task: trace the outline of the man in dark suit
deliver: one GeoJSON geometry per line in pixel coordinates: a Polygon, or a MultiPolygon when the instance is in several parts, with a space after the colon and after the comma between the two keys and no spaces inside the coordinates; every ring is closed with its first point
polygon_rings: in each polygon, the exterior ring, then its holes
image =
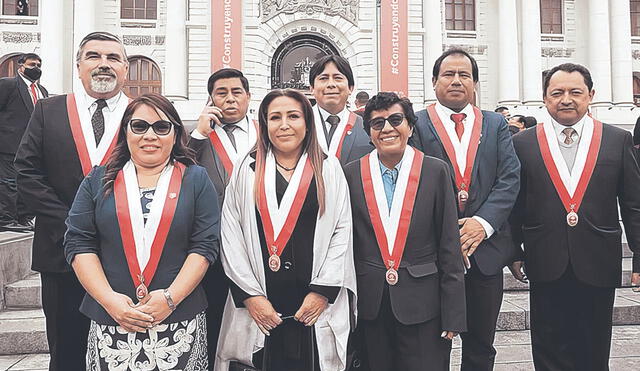
{"type": "Polygon", "coordinates": [[[526,280],[522,268],[523,262],[530,285],[531,334],[534,365],[540,370],[608,370],[615,288],[621,285],[621,230],[619,222],[618,204],[629,246],[634,253],[632,283],[640,283],[640,196],[638,190],[640,171],[634,155],[632,137],[629,132],[600,122],[587,113],[594,93],[590,72],[584,66],[568,63],[552,68],[544,77],[544,99],[546,110],[538,119],[540,124],[513,137],[515,148],[522,165],[521,172],[522,186],[511,217],[514,244],[522,256],[510,267],[516,278],[526,280]],[[518,249],[524,241],[524,252],[518,249]]]}
{"type": "Polygon", "coordinates": [[[128,63],[123,44],[117,36],[104,32],[96,32],[88,35],[81,41],[76,58],[77,69],[83,88],[75,94],[61,95],[38,101],[16,154],[15,166],[17,173],[18,190],[29,210],[36,215],[36,220],[32,259],[32,269],[41,273],[42,285],[42,300],[46,321],[47,336],[51,358],[49,370],[84,370],[89,320],[78,311],[85,292],[66,261],[63,252],[63,238],[66,230],[65,221],[81,181],[93,166],[104,163],[108,156],[129,99],[121,92],[128,70],[128,63]]]}
{"type": "Polygon", "coordinates": [[[368,135],[364,132],[362,118],[347,108],[347,101],[355,86],[355,82],[350,64],[345,58],[335,55],[329,55],[318,59],[310,69],[309,80],[312,93],[316,101],[314,108],[316,128],[319,142],[326,154],[337,156],[343,166],[362,157],[373,149],[369,141],[368,135]]]}
{"type": "Polygon", "coordinates": [[[461,250],[467,269],[465,280],[468,330],[462,334],[462,370],[493,370],[496,351],[493,345],[496,324],[502,300],[503,281],[502,268],[511,262],[513,252],[507,219],[514,204],[519,187],[519,163],[514,151],[507,123],[503,116],[494,112],[482,111],[471,104],[478,79],[478,69],[476,61],[462,49],[450,49],[441,55],[435,62],[432,79],[438,102],[417,113],[418,120],[415,132],[410,143],[427,155],[439,158],[448,163],[454,176],[454,188],[458,198],[461,250]]]}
{"type": "Polygon", "coordinates": [[[364,340],[366,361],[372,371],[413,370],[449,370],[451,339],[466,328],[463,264],[460,255],[457,209],[453,190],[450,185],[450,171],[446,163],[407,146],[407,142],[413,131],[416,119],[409,99],[399,97],[394,93],[382,92],[372,98],[365,108],[364,125],[376,149],[358,161],[354,161],[344,168],[350,191],[354,233],[354,256],[357,273],[359,328],[364,340]]]}
{"type": "Polygon", "coordinates": [[[19,67],[16,77],[8,78],[0,78],[0,230],[19,231],[33,231],[33,215],[28,213],[26,207],[17,192],[16,185],[16,172],[13,164],[18,145],[23,135],[35,104],[39,100],[48,96],[47,90],[39,84],[42,61],[38,54],[26,53],[17,58],[19,67]]]}
{"type": "MultiPolygon", "coordinates": [[[[225,189],[229,182],[233,167],[238,160],[242,159],[254,145],[256,140],[256,123],[247,115],[251,98],[249,82],[240,70],[229,68],[225,68],[217,71],[210,76],[207,86],[210,100],[201,113],[196,129],[192,131],[188,146],[195,151],[198,164],[205,168],[216,189],[220,206],[224,201],[225,189]]],[[[209,305],[207,311],[207,329],[209,364],[214,365],[218,339],[224,311],[224,307],[229,288],[227,278],[222,268],[221,261],[219,260],[209,268],[203,280],[203,286],[207,295],[209,305]]]]}

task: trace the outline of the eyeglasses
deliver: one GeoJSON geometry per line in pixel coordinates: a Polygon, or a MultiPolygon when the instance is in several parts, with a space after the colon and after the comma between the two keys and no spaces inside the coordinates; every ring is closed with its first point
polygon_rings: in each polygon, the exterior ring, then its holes
{"type": "Polygon", "coordinates": [[[159,120],[150,125],[147,121],[140,119],[134,119],[129,122],[129,124],[132,133],[139,135],[145,134],[151,126],[154,132],[154,133],[160,136],[164,136],[170,134],[173,123],[163,120],[159,120]]]}
{"type": "Polygon", "coordinates": [[[404,120],[405,116],[403,113],[395,113],[385,118],[381,117],[375,118],[369,121],[370,128],[377,131],[382,130],[384,127],[386,122],[390,123],[392,127],[396,127],[402,124],[404,120]]]}

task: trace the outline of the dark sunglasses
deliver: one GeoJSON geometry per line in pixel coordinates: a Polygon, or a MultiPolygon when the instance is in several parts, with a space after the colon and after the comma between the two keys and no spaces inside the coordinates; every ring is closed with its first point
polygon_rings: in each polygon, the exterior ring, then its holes
{"type": "Polygon", "coordinates": [[[404,113],[395,113],[385,118],[381,117],[376,118],[369,120],[370,128],[377,131],[378,131],[383,129],[387,120],[391,125],[392,127],[396,127],[402,124],[405,117],[404,113]]]}
{"type": "Polygon", "coordinates": [[[169,134],[173,125],[170,121],[161,120],[157,121],[150,125],[147,121],[140,119],[132,119],[129,123],[132,133],[139,135],[145,134],[151,126],[154,132],[154,133],[160,136],[164,136],[169,134]]]}

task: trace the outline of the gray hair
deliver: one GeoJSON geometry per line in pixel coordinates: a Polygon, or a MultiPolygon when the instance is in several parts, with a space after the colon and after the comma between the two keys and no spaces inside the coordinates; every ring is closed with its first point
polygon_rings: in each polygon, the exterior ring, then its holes
{"type": "Polygon", "coordinates": [[[99,31],[90,33],[84,37],[80,43],[76,56],[76,63],[79,63],[81,59],[84,46],[89,42],[94,40],[105,41],[111,41],[116,42],[121,45],[123,52],[124,62],[128,64],[128,59],[125,47],[123,43],[119,37],[115,35],[108,32],[103,31],[99,31]]]}

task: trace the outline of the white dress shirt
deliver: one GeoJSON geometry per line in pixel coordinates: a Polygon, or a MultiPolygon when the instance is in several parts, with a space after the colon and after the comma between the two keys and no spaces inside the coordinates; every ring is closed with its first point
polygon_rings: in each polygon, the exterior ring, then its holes
{"type": "MultiPolygon", "coordinates": [[[[250,121],[249,116],[244,116],[246,117],[235,124],[238,128],[233,131],[233,135],[235,140],[237,153],[247,153],[255,143],[250,143],[249,132],[249,125],[254,125],[250,121]]],[[[214,131],[216,132],[218,136],[224,136],[228,138],[227,132],[219,125],[215,125],[214,131]]],[[[194,139],[201,140],[207,139],[207,137],[203,135],[196,129],[192,131],[191,135],[194,139]]]]}
{"type": "MultiPolygon", "coordinates": [[[[324,121],[323,123],[327,133],[330,131],[331,127],[330,123],[327,121],[328,117],[332,114],[325,110],[319,105],[317,105],[321,117],[324,121]]],[[[341,112],[336,115],[340,118],[340,119],[339,123],[343,123],[347,120],[349,119],[349,115],[350,111],[345,106],[341,112]]]]}
{"type": "MultiPolygon", "coordinates": [[[[475,113],[472,105],[468,104],[459,112],[454,111],[449,108],[444,106],[438,101],[435,107],[438,115],[441,120],[454,149],[457,165],[461,174],[464,174],[466,168],[467,154],[471,138],[472,131],[475,120],[475,113]],[[463,122],[464,131],[460,140],[455,130],[455,124],[450,115],[455,113],[463,113],[467,115],[463,122]]],[[[472,217],[481,224],[485,231],[486,235],[485,239],[488,239],[495,231],[493,227],[486,220],[477,215],[472,217]]]]}
{"type": "MultiPolygon", "coordinates": [[[[27,86],[28,91],[30,96],[31,96],[31,85],[35,82],[33,82],[26,78],[23,74],[19,73],[18,73],[22,80],[27,86]]],[[[43,98],[43,94],[38,84],[36,83],[35,85],[36,89],[35,89],[37,97],[38,100],[43,98]]]]}
{"type": "Polygon", "coordinates": [[[573,140],[574,140],[572,146],[577,146],[582,136],[582,131],[584,126],[584,122],[588,115],[584,115],[582,119],[575,124],[571,126],[566,126],[559,123],[555,120],[549,115],[551,121],[558,140],[561,145],[563,145],[566,138],[566,136],[563,132],[564,129],[569,128],[573,128],[574,132],[572,136],[573,140]]]}

